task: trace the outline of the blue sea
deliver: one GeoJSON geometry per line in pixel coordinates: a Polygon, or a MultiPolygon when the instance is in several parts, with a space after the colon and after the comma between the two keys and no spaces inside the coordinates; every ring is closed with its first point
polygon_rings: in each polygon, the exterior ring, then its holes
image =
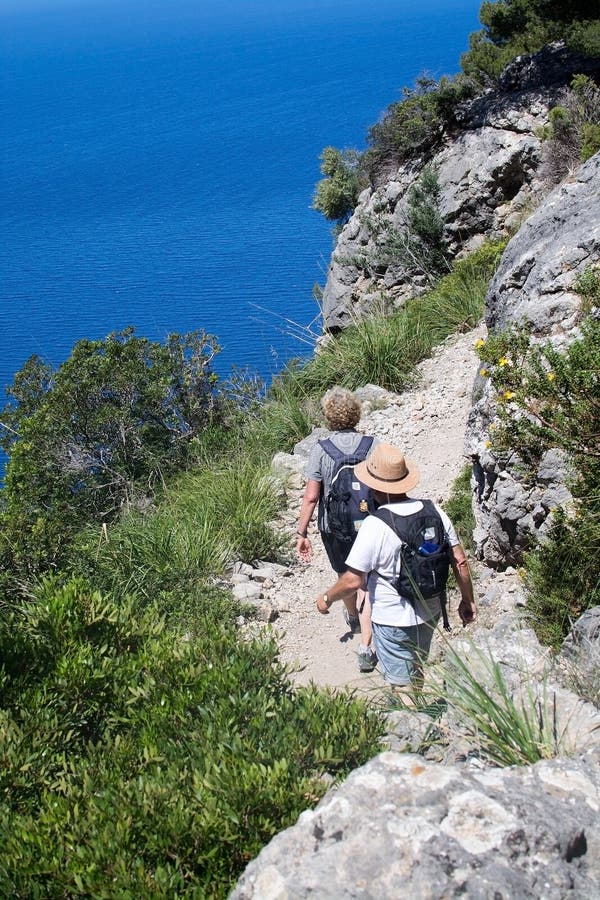
{"type": "Polygon", "coordinates": [[[422,71],[438,76],[456,72],[470,32],[478,28],[478,0],[159,0],[0,0],[2,145],[1,188],[2,280],[0,287],[0,392],[33,352],[58,365],[81,337],[98,338],[129,325],[153,340],[200,328],[218,336],[222,349],[216,369],[224,376],[234,367],[248,367],[268,380],[291,356],[311,353],[310,334],[320,327],[312,286],[323,283],[332,247],[331,225],[310,207],[323,147],[365,147],[367,129],[422,71]]]}

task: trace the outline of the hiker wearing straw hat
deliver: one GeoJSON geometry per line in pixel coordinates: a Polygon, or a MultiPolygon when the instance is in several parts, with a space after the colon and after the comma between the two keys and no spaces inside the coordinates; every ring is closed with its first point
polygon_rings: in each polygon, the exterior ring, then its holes
{"type": "Polygon", "coordinates": [[[458,613],[463,625],[475,621],[476,607],[467,559],[450,519],[437,504],[407,496],[407,492],[416,487],[420,479],[418,466],[392,445],[379,443],[368,459],[354,467],[357,478],[371,489],[379,506],[377,513],[368,517],[362,525],[346,561],[346,570],[332,587],[317,598],[317,609],[322,614],[328,613],[332,603],[364,587],[368,590],[375,648],[385,680],[395,689],[418,688],[422,680],[422,665],[428,654],[433,633],[442,612],[445,596],[445,589],[425,597],[416,584],[414,592],[403,586],[399,594],[394,585],[408,584],[402,577],[402,569],[409,569],[406,552],[409,545],[399,537],[398,530],[405,536],[415,522],[440,523],[437,539],[447,548],[448,563],[452,567],[461,596],[458,613]]]}

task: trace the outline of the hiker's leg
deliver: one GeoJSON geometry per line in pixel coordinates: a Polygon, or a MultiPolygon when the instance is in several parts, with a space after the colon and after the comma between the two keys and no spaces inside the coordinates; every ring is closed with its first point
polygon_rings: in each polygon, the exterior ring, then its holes
{"type": "Polygon", "coordinates": [[[371,645],[372,639],[371,614],[371,606],[367,592],[363,590],[358,590],[356,600],[361,632],[361,645],[367,648],[371,645]]]}
{"type": "MultiPolygon", "coordinates": [[[[321,533],[322,541],[331,565],[334,571],[338,576],[347,570],[345,562],[352,546],[352,542],[342,541],[332,535],[325,533],[321,533]]],[[[358,630],[358,622],[357,599],[356,594],[352,594],[350,597],[344,598],[343,602],[348,615],[352,621],[352,624],[356,623],[356,630],[358,630]]]]}
{"type": "MultiPolygon", "coordinates": [[[[372,627],[375,649],[385,681],[393,687],[407,689],[411,688],[415,681],[418,683],[422,668],[418,654],[418,635],[416,626],[404,627],[384,625],[372,623],[372,627]]],[[[423,635],[423,641],[427,636],[423,635]]]]}
{"type": "Polygon", "coordinates": [[[414,647],[414,664],[413,669],[412,682],[418,692],[422,691],[424,679],[423,667],[428,657],[432,639],[439,617],[437,616],[428,622],[415,626],[414,647]]]}

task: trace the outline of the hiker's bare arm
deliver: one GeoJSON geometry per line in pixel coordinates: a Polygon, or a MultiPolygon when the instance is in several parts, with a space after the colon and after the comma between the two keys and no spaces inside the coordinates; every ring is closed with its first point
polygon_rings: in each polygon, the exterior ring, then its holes
{"type": "Polygon", "coordinates": [[[329,613],[329,608],[333,602],[352,596],[359,589],[364,589],[365,585],[365,574],[353,569],[348,569],[340,575],[336,583],[323,594],[319,595],[317,599],[317,608],[320,613],[325,614],[329,613]],[[327,598],[326,602],[324,599],[325,595],[327,598]]]}
{"type": "Polygon", "coordinates": [[[299,518],[296,550],[299,557],[305,561],[309,561],[312,556],[312,548],[310,540],[307,535],[307,531],[320,495],[321,486],[321,482],[310,478],[307,482],[302,500],[299,518]]]}
{"type": "Polygon", "coordinates": [[[458,613],[463,625],[465,625],[475,620],[477,612],[472,582],[467,559],[464,550],[460,544],[452,546],[451,564],[461,596],[461,600],[458,609],[458,613]]]}

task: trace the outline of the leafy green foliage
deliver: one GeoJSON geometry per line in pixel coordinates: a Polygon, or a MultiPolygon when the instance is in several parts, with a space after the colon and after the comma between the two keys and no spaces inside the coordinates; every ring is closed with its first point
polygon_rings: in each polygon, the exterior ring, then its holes
{"type": "Polygon", "coordinates": [[[292,823],[303,808],[316,802],[325,790],[324,772],[340,777],[375,753],[383,726],[378,715],[353,699],[308,689],[293,691],[277,658],[275,643],[270,639],[239,642],[233,623],[234,610],[225,596],[207,588],[187,633],[165,623],[154,605],[142,612],[125,599],[102,597],[81,579],[62,584],[56,579],[46,579],[20,607],[3,608],[0,617],[0,653],[3,660],[0,744],[0,832],[3,850],[0,866],[0,892],[4,896],[174,896],[225,897],[245,864],[274,833],[292,823]]]}
{"type": "Polygon", "coordinates": [[[313,208],[320,212],[328,219],[342,224],[348,220],[356,204],[360,192],[366,185],[365,177],[360,165],[361,157],[357,151],[351,149],[341,150],[328,146],[321,153],[321,173],[327,177],[318,182],[313,200],[313,208]]]}
{"type": "MultiPolygon", "coordinates": [[[[574,500],[570,507],[554,511],[550,527],[543,541],[526,557],[525,566],[529,610],[532,623],[541,639],[557,647],[576,619],[585,609],[600,603],[600,454],[598,443],[600,428],[600,321],[593,314],[582,321],[580,337],[563,352],[548,344],[532,347],[526,327],[493,336],[479,348],[485,366],[482,372],[491,378],[499,401],[500,426],[491,434],[491,445],[497,453],[516,453],[524,466],[534,470],[543,453],[550,448],[562,449],[572,468],[571,492],[574,500]]],[[[590,269],[577,283],[589,306],[597,303],[600,283],[598,270],[590,269]]]]}
{"type": "Polygon", "coordinates": [[[532,347],[527,326],[510,329],[492,336],[479,346],[479,355],[486,365],[482,371],[491,378],[500,405],[501,427],[494,432],[493,445],[505,450],[516,449],[521,459],[533,468],[546,450],[553,447],[562,449],[576,464],[580,472],[585,475],[589,466],[594,467],[600,455],[597,445],[598,425],[600,410],[600,324],[595,317],[589,317],[581,325],[581,338],[573,342],[565,354],[549,343],[532,347]]]}
{"type": "Polygon", "coordinates": [[[368,134],[369,149],[364,156],[363,165],[374,179],[380,172],[418,155],[429,157],[439,144],[446,129],[455,126],[454,111],[458,103],[474,95],[474,85],[465,75],[458,75],[452,78],[443,76],[438,82],[426,76],[418,77],[415,88],[403,88],[403,99],[389,106],[380,122],[371,127],[368,134]]]}
{"type": "Polygon", "coordinates": [[[76,344],[70,358],[55,371],[34,357],[26,363],[8,392],[11,400],[0,416],[4,429],[3,445],[9,456],[2,499],[2,553],[6,566],[24,575],[59,564],[74,533],[89,522],[111,522],[124,510],[144,501],[165,476],[187,464],[190,443],[217,415],[218,405],[211,365],[218,348],[213,338],[200,332],[183,336],[171,335],[164,346],[135,336],[130,329],[98,341],[83,340],[76,344]]]}
{"type": "Polygon", "coordinates": [[[453,484],[450,496],[444,504],[444,508],[454,525],[462,545],[466,550],[474,550],[473,533],[475,526],[475,520],[472,505],[471,477],[472,471],[471,465],[466,465],[453,484]]]}
{"type": "Polygon", "coordinates": [[[390,267],[402,267],[408,271],[424,274],[432,285],[450,269],[450,259],[444,235],[445,222],[440,212],[440,187],[437,173],[430,167],[426,167],[408,191],[405,227],[395,227],[387,216],[376,214],[361,217],[362,224],[368,229],[374,247],[367,252],[351,258],[350,263],[370,273],[386,270],[390,267]]]}
{"type": "Polygon", "coordinates": [[[497,2],[484,2],[480,9],[480,20],[484,26],[484,30],[470,35],[470,50],[461,57],[462,71],[484,86],[494,81],[508,62],[518,55],[535,53],[551,41],[564,40],[569,47],[589,55],[598,55],[598,5],[596,0],[576,0],[566,3],[555,0],[497,0],[497,2]]]}
{"type": "Polygon", "coordinates": [[[568,44],[570,48],[587,56],[594,57],[600,57],[600,22],[598,18],[598,12],[596,9],[596,17],[573,24],[569,30],[567,38],[568,44]]]}
{"type": "Polygon", "coordinates": [[[585,161],[600,150],[600,89],[591,79],[583,75],[576,75],[572,81],[571,88],[566,94],[563,103],[552,108],[549,115],[549,124],[541,131],[540,136],[545,140],[543,168],[550,180],[557,182],[565,176],[573,165],[581,161],[585,161]]]}

